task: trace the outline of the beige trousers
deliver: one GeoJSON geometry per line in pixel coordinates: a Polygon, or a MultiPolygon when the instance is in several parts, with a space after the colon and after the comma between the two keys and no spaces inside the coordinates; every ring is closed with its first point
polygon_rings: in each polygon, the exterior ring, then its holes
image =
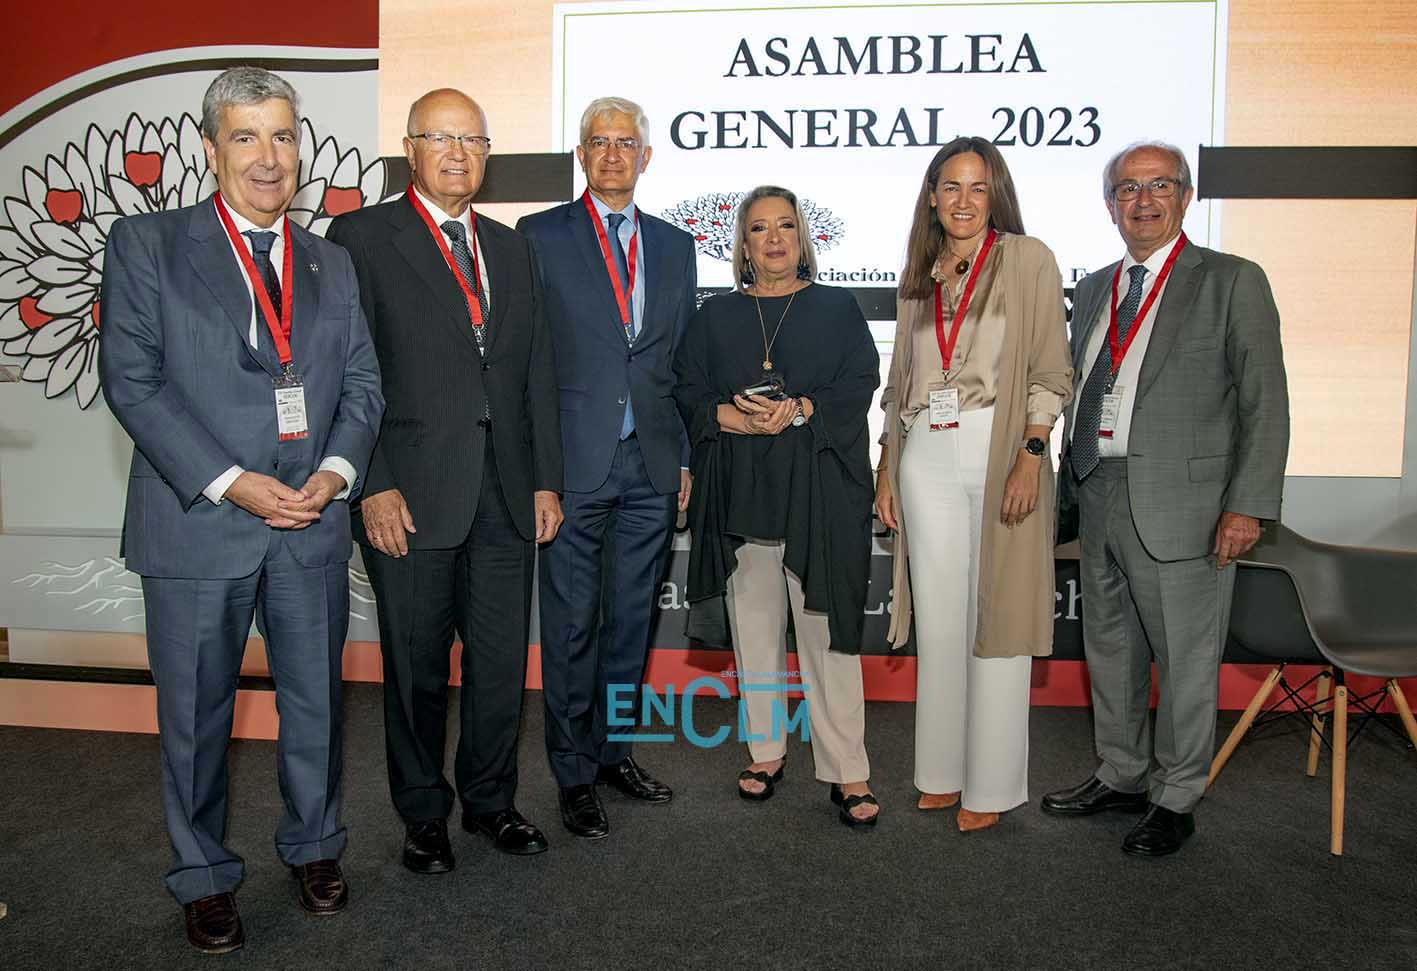
{"type": "Polygon", "coordinates": [[[783,566],[784,542],[749,539],[737,551],[737,567],[728,579],[727,604],[742,703],[741,716],[748,734],[750,755],[754,762],[771,762],[786,756],[786,731],[782,730],[787,710],[787,690],[769,686],[787,684],[785,635],[789,602],[793,617],[798,658],[817,780],[847,784],[869,779],[869,765],[864,743],[864,690],[859,656],[829,652],[828,620],[824,613],[805,610],[801,581],[783,566]]]}

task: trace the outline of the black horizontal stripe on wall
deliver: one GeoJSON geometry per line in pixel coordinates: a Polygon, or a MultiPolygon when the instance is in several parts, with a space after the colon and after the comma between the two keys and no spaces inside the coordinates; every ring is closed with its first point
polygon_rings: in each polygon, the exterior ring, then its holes
{"type": "Polygon", "coordinates": [[[1197,190],[1201,199],[1417,199],[1417,147],[1199,147],[1197,190]]]}
{"type": "MultiPolygon", "coordinates": [[[[573,191],[573,156],[569,153],[493,154],[487,157],[485,177],[475,198],[478,203],[511,203],[564,202],[571,198],[573,191]]],[[[411,169],[405,156],[390,156],[383,159],[386,169],[385,196],[403,190],[410,181],[411,169]]]]}

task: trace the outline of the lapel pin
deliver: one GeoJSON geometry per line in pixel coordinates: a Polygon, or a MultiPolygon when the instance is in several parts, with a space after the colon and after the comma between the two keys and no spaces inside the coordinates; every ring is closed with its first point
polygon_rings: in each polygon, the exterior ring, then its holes
{"type": "Polygon", "coordinates": [[[309,268],[311,272],[318,273],[319,271],[319,265],[313,262],[309,264],[309,268]]]}

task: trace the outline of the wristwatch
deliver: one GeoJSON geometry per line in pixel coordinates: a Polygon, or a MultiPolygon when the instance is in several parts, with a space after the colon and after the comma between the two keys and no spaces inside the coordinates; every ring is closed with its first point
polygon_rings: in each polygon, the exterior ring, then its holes
{"type": "Polygon", "coordinates": [[[1044,439],[1036,437],[1031,437],[1024,442],[1022,448],[1035,457],[1042,457],[1046,452],[1047,448],[1047,444],[1044,439]]]}
{"type": "Polygon", "coordinates": [[[804,426],[808,421],[803,409],[800,397],[795,399],[796,411],[794,416],[791,420],[792,427],[799,427],[804,426]]]}

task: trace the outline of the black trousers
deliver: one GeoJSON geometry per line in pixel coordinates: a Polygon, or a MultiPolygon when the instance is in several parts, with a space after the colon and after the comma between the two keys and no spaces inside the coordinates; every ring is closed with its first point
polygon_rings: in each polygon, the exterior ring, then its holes
{"type": "Polygon", "coordinates": [[[506,506],[489,438],[477,511],[466,539],[454,549],[412,550],[397,559],[364,547],[365,562],[377,602],[383,664],[385,734],[390,787],[395,806],[406,823],[446,818],[453,808],[454,791],[444,774],[450,652],[455,630],[462,642],[460,728],[454,770],[456,792],[468,812],[484,813],[512,807],[517,783],[517,743],[525,677],[534,563],[534,546],[518,533],[506,506]]]}

